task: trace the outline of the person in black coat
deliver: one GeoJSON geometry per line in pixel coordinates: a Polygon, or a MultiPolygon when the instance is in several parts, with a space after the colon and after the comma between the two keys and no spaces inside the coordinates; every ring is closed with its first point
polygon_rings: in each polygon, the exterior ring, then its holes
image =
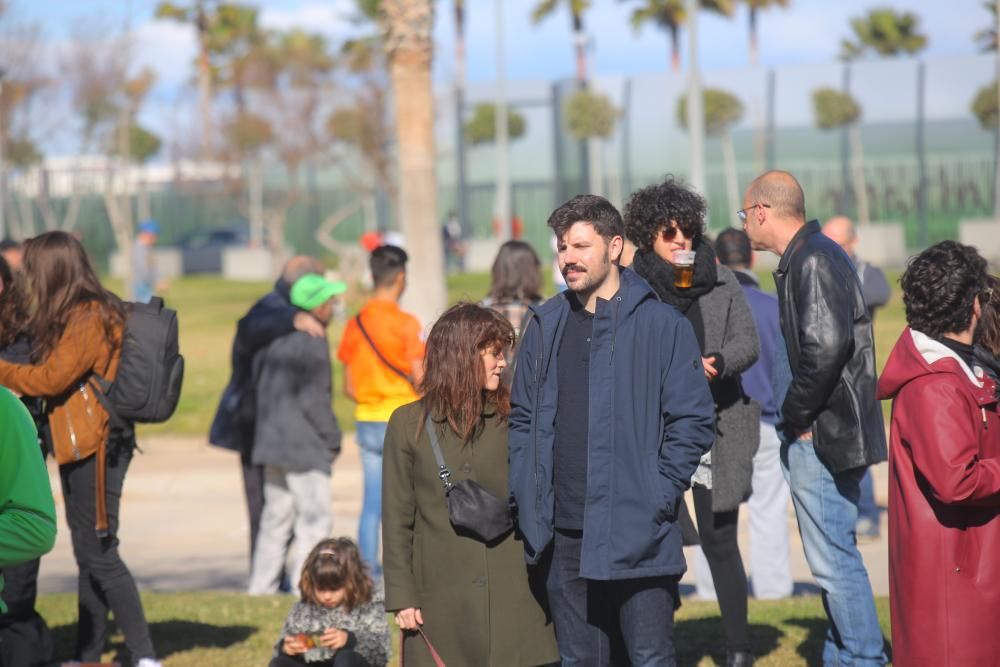
{"type": "Polygon", "coordinates": [[[309,313],[294,307],[290,301],[289,292],[292,284],[306,273],[324,274],[324,267],[318,260],[305,256],[295,256],[287,262],[272,291],[257,301],[239,322],[232,347],[232,376],[223,393],[210,430],[209,440],[211,444],[240,453],[246,501],[248,510],[251,560],[255,549],[264,502],[264,467],[252,464],[252,454],[255,413],[254,388],[252,378],[252,361],[255,354],[280,336],[295,331],[302,331],[314,337],[325,339],[325,328],[309,313]]]}

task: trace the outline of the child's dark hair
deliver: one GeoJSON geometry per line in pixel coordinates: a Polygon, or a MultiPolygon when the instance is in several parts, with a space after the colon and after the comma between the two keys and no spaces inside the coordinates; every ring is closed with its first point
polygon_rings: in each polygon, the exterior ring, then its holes
{"type": "Polygon", "coordinates": [[[343,604],[348,612],[358,605],[370,601],[372,597],[373,583],[367,572],[356,545],[350,538],[342,537],[322,540],[313,549],[305,561],[300,581],[301,601],[308,604],[319,604],[314,593],[318,590],[345,590],[345,596],[343,604]]]}

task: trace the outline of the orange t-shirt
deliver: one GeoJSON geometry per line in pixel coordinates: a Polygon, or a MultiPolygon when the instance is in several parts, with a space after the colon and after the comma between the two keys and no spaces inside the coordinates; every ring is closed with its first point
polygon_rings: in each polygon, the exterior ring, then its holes
{"type": "MultiPolygon", "coordinates": [[[[338,358],[346,366],[357,400],[355,416],[358,421],[387,422],[395,409],[418,399],[418,395],[410,383],[385,365],[378,357],[359,329],[356,320],[352,317],[346,326],[338,351],[338,358]]],[[[359,314],[366,331],[383,356],[395,367],[409,375],[413,359],[423,359],[425,346],[420,336],[420,323],[415,317],[401,310],[396,302],[374,298],[362,308],[359,314]]]]}

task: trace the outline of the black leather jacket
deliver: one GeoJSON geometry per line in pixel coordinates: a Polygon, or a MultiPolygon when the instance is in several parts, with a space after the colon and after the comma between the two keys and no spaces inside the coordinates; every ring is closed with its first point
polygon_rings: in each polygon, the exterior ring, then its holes
{"type": "Polygon", "coordinates": [[[783,254],[774,276],[780,303],[781,328],[786,340],[793,378],[781,410],[783,421],[778,427],[789,437],[811,430],[817,455],[832,473],[886,461],[887,450],[881,405],[876,398],[876,373],[873,335],[870,317],[853,264],[847,254],[834,242],[821,233],[818,222],[812,220],[799,230],[783,254]]]}

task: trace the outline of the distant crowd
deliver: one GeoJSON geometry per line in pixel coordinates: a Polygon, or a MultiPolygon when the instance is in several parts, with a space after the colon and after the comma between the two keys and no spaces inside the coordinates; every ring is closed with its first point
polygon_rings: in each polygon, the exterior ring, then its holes
{"type": "MultiPolygon", "coordinates": [[[[738,216],[744,227],[706,236],[707,200],[673,177],[633,192],[621,213],[602,196],[577,195],[550,214],[561,291],[544,300],[541,260],[530,244],[515,239],[499,247],[484,300],[451,306],[428,329],[399,306],[407,285],[407,253],[401,246],[371,244],[369,299],[347,322],[335,354],[346,370],[335,384],[328,330],[347,288],[312,257],[292,257],[274,286],[239,319],[231,350],[232,372],[213,420],[209,441],[239,454],[249,521],[250,595],[298,591],[273,650],[271,665],[384,666],[391,656],[387,611],[402,632],[403,665],[676,665],[673,620],[687,563],[681,547],[695,545],[698,593],[718,600],[726,667],[752,665],[757,647],[747,619],[748,596],[772,600],[792,595],[788,519],[791,500],[803,548],[829,622],[821,652],[826,665],[988,665],[1000,654],[1000,636],[991,630],[1000,609],[993,540],[1000,544],[1000,283],[975,248],[945,240],[911,258],[900,281],[907,324],[877,377],[872,318],[893,291],[883,272],[858,255],[858,232],[848,218],[809,222],[802,187],[788,172],[769,171],[749,183],[738,216]],[[357,540],[332,536],[331,473],[343,437],[332,407],[335,390],[353,401],[364,484],[357,540]],[[883,637],[859,541],[883,539],[870,466],[887,461],[892,651],[883,637]],[[776,254],[775,295],[761,288],[754,251],[776,254]],[[749,576],[737,537],[742,506],[750,516],[749,576]],[[887,430],[880,400],[893,401],[887,430]]],[[[135,307],[103,288],[79,240],[61,231],[0,247],[0,612],[0,667],[46,665],[53,659],[52,634],[34,609],[40,558],[54,543],[57,519],[43,457],[55,457],[79,579],[75,660],[100,663],[113,616],[136,667],[159,666],[135,581],[117,551],[121,493],[135,446],[133,420],[119,413],[124,376],[137,373],[135,307]]],[[[145,222],[133,258],[142,266],[143,302],[161,288],[149,256],[159,227],[145,222]]],[[[465,254],[460,225],[450,217],[441,235],[452,256],[465,254]]]]}

